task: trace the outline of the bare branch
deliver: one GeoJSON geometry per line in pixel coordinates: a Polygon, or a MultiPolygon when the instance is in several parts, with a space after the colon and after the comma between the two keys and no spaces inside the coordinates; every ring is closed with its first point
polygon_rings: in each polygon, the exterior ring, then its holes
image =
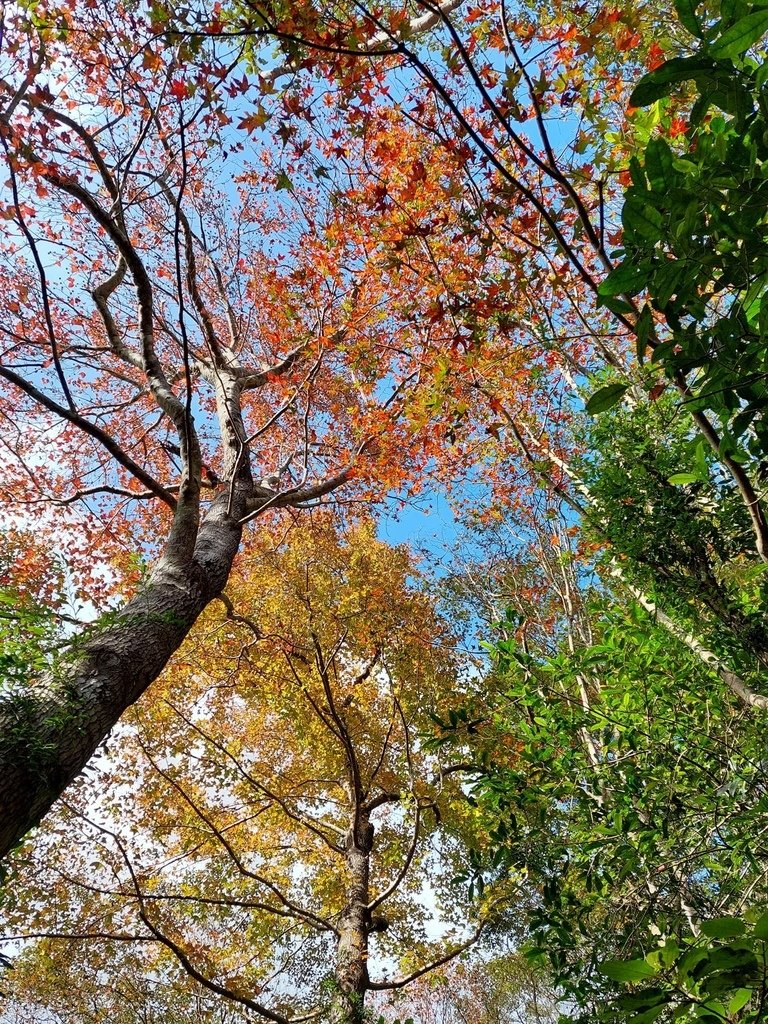
{"type": "Polygon", "coordinates": [[[170,508],[175,509],[177,504],[176,499],[147,472],[127,455],[120,446],[108,433],[79,414],[61,405],[41,391],[33,384],[9,368],[0,365],[0,375],[34,400],[44,408],[54,413],[64,420],[71,423],[98,441],[115,459],[121,465],[140,481],[157,497],[166,503],[170,508]]]}
{"type": "Polygon", "coordinates": [[[383,991],[403,988],[421,976],[440,967],[449,962],[464,951],[472,946],[479,938],[484,927],[484,921],[478,927],[474,934],[465,942],[449,951],[442,957],[402,978],[386,982],[369,982],[369,988],[374,991],[383,991]]]}
{"type": "Polygon", "coordinates": [[[414,825],[410,844],[404,860],[394,879],[386,889],[369,903],[368,910],[373,911],[383,904],[397,890],[408,873],[416,851],[418,844],[420,830],[421,812],[418,799],[415,804],[414,815],[414,825]]]}

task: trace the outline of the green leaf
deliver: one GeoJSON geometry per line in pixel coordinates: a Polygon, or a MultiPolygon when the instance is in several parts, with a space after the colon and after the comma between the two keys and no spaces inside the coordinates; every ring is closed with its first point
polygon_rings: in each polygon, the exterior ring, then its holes
{"type": "Polygon", "coordinates": [[[672,1021],[676,1021],[682,1018],[688,1019],[687,1015],[694,1004],[691,1000],[686,999],[679,1004],[672,1012],[672,1021]]]}
{"type": "Polygon", "coordinates": [[[598,295],[602,298],[623,295],[633,295],[638,293],[645,285],[648,279],[648,271],[645,266],[624,262],[614,269],[608,275],[601,283],[598,289],[598,295]]]}
{"type": "Polygon", "coordinates": [[[656,138],[650,140],[646,149],[645,158],[645,167],[649,182],[655,191],[665,191],[675,183],[676,176],[673,167],[673,154],[671,149],[664,139],[656,138]]]}
{"type": "Polygon", "coordinates": [[[702,1006],[702,1010],[713,1014],[722,1022],[727,1019],[727,1010],[723,1003],[719,1001],[709,1001],[702,1006]]]}
{"type": "Polygon", "coordinates": [[[715,971],[729,972],[742,971],[744,978],[752,976],[758,969],[757,960],[752,950],[742,948],[725,947],[713,950],[706,961],[696,967],[694,973],[697,978],[715,971]]]}
{"type": "Polygon", "coordinates": [[[706,482],[709,478],[709,465],[707,459],[707,454],[709,450],[707,445],[703,438],[697,444],[694,452],[696,469],[700,479],[706,482]]]}
{"type": "Polygon", "coordinates": [[[705,57],[695,56],[683,58],[672,58],[642,77],[630,96],[630,104],[637,107],[646,106],[668,95],[675,85],[694,78],[700,72],[711,71],[716,67],[713,61],[705,57]]]}
{"type": "Polygon", "coordinates": [[[698,38],[702,38],[701,27],[695,12],[698,4],[695,0],[675,0],[675,9],[680,21],[687,30],[693,35],[698,38]]]}
{"type": "Polygon", "coordinates": [[[680,954],[680,949],[677,942],[674,938],[669,938],[659,950],[660,958],[660,962],[662,966],[667,967],[671,966],[680,954]]]}
{"type": "Polygon", "coordinates": [[[650,1024],[658,1018],[665,1009],[665,1005],[662,1004],[651,1008],[639,1014],[626,1018],[626,1024],[650,1024]]]}
{"type": "Polygon", "coordinates": [[[614,960],[605,962],[598,966],[599,973],[613,980],[621,982],[633,982],[643,980],[655,976],[655,969],[644,960],[632,960],[628,961],[614,960]]]}
{"type": "Polygon", "coordinates": [[[674,169],[688,175],[698,174],[699,168],[697,164],[689,159],[677,157],[673,159],[672,165],[674,169]]]}
{"type": "Polygon", "coordinates": [[[733,58],[744,53],[768,31],[768,9],[754,11],[738,20],[735,24],[725,31],[721,37],[709,46],[709,51],[712,56],[721,59],[733,58]]]}
{"type": "Polygon", "coordinates": [[[669,260],[660,266],[655,275],[651,292],[659,308],[663,309],[678,290],[681,283],[684,279],[689,268],[687,263],[682,260],[669,260]]]}
{"type": "Polygon", "coordinates": [[[652,314],[649,306],[646,303],[637,319],[635,327],[636,333],[636,350],[638,360],[642,363],[647,345],[651,335],[653,324],[652,314]]]}
{"type": "Polygon", "coordinates": [[[753,409],[748,409],[743,412],[735,416],[731,424],[731,432],[736,439],[740,438],[747,430],[757,414],[757,410],[753,409]]]}
{"type": "Polygon", "coordinates": [[[683,472],[674,474],[668,478],[668,483],[675,485],[684,485],[699,482],[701,478],[698,473],[688,472],[683,472]]]}
{"type": "Polygon", "coordinates": [[[743,935],[746,929],[743,921],[739,918],[727,916],[713,919],[703,922],[701,926],[701,931],[709,937],[716,938],[731,938],[743,935]]]}
{"type": "Polygon", "coordinates": [[[728,1012],[729,1016],[733,1016],[748,1003],[753,994],[751,989],[742,988],[737,991],[730,1000],[728,1007],[728,1012]]]}
{"type": "Polygon", "coordinates": [[[639,160],[636,156],[631,156],[629,164],[629,170],[632,183],[635,188],[641,191],[645,191],[646,185],[646,178],[644,170],[639,160]]]}
{"type": "Polygon", "coordinates": [[[725,971],[719,971],[706,975],[699,984],[701,992],[711,997],[728,994],[733,992],[751,983],[752,974],[745,974],[743,968],[725,971]]]}
{"type": "Polygon", "coordinates": [[[276,186],[277,190],[293,190],[294,186],[291,180],[285,172],[281,171],[277,177],[276,186]]]}
{"type": "Polygon", "coordinates": [[[625,1010],[633,1010],[640,1013],[661,1005],[662,1006],[670,1001],[671,993],[660,986],[646,988],[639,992],[624,994],[618,997],[614,1004],[617,1008],[625,1010]]]}
{"type": "Polygon", "coordinates": [[[622,315],[635,312],[634,308],[627,302],[617,297],[600,297],[598,304],[603,306],[616,313],[622,315]]]}
{"type": "Polygon", "coordinates": [[[599,389],[590,397],[586,404],[586,411],[592,415],[597,415],[608,410],[617,404],[621,399],[628,389],[629,385],[615,383],[603,387],[599,389]]]}
{"type": "Polygon", "coordinates": [[[766,912],[758,919],[754,927],[753,934],[755,938],[764,941],[768,941],[768,912],[766,912]]]}
{"type": "Polygon", "coordinates": [[[654,348],[651,355],[651,363],[662,364],[667,360],[668,356],[674,354],[676,343],[673,339],[657,344],[654,348]]]}
{"type": "Polygon", "coordinates": [[[641,201],[632,197],[626,201],[622,211],[622,222],[625,230],[632,232],[642,238],[654,242],[662,238],[664,222],[661,213],[646,201],[641,201]]]}

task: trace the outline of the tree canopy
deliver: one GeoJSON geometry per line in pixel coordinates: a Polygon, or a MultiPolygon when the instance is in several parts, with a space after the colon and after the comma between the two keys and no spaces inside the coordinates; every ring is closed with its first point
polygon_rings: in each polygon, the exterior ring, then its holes
{"type": "Polygon", "coordinates": [[[483,840],[456,782],[458,768],[425,751],[419,736],[427,727],[434,701],[456,689],[455,640],[421,595],[407,583],[413,570],[405,553],[374,540],[370,523],[357,528],[341,543],[327,523],[292,533],[286,551],[264,550],[229,582],[242,610],[229,618],[210,612],[180,650],[150,702],[142,702],[121,728],[114,758],[108,755],[102,771],[113,784],[83,784],[11,885],[27,894],[16,909],[17,928],[49,936],[47,957],[53,968],[36,983],[40,952],[35,949],[29,973],[37,997],[77,1020],[86,1002],[105,1016],[115,1014],[114,992],[87,989],[75,981],[85,970],[94,978],[109,970],[115,943],[135,943],[144,973],[173,977],[186,971],[196,984],[187,990],[187,1003],[206,991],[219,994],[271,1021],[315,1016],[319,1005],[334,1020],[358,1019],[366,993],[396,991],[472,946],[480,934],[485,912],[472,906],[458,881],[467,837],[483,840]]]}
{"type": "Polygon", "coordinates": [[[0,23],[0,137],[6,170],[0,196],[2,514],[3,679],[0,683],[0,854],[11,852],[63,793],[65,802],[11,858],[3,908],[13,936],[44,936],[21,953],[13,1013],[65,1017],[259,1013],[268,1019],[363,1020],[367,995],[427,981],[453,989],[446,1016],[463,1014],[462,989],[509,971],[513,989],[489,980],[488,1015],[511,1015],[546,992],[530,1013],[587,1019],[759,1021],[766,995],[763,719],[767,705],[765,476],[766,11],[756,2],[610,5],[409,0],[405,4],[243,2],[184,5],[51,0],[8,7],[0,23]],[[421,562],[375,537],[399,506],[404,525],[438,497],[453,508],[451,553],[427,544],[421,562]],[[76,998],[62,982],[61,957],[110,984],[76,998]],[[73,783],[110,732],[114,755],[98,754],[99,784],[73,783]],[[78,830],[84,849],[56,864],[62,833],[78,830]]]}

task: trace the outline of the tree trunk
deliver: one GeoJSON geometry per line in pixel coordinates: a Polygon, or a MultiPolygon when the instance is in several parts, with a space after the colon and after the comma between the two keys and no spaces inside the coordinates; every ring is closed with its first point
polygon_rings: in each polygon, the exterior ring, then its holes
{"type": "Polygon", "coordinates": [[[243,532],[238,522],[244,511],[244,495],[236,493],[230,510],[227,493],[216,499],[199,531],[192,558],[185,563],[166,555],[160,560],[147,585],[102,629],[91,627],[68,660],[63,661],[52,673],[21,691],[7,695],[0,706],[0,857],[6,854],[27,831],[37,824],[63,790],[80,772],[127,707],[134,703],[163,669],[208,603],[223,591],[243,532]]]}
{"type": "Polygon", "coordinates": [[[347,834],[346,854],[347,902],[339,924],[339,936],[336,959],[335,984],[330,1013],[330,1024],[360,1024],[364,1019],[364,999],[369,986],[368,968],[369,914],[368,905],[370,899],[369,886],[370,859],[374,830],[367,815],[358,814],[347,834]]]}

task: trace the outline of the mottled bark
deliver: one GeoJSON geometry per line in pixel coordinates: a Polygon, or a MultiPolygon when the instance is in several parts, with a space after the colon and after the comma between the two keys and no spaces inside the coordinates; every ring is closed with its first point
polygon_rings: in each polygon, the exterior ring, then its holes
{"type": "Polygon", "coordinates": [[[356,820],[347,833],[345,863],[347,903],[339,923],[339,935],[336,957],[335,984],[330,1013],[330,1024],[360,1024],[364,1018],[364,999],[370,985],[367,966],[370,925],[370,913],[368,907],[370,896],[369,874],[374,830],[366,814],[355,814],[356,820]]]}
{"type": "MultiPolygon", "coordinates": [[[[191,559],[183,561],[165,554],[146,585],[103,629],[91,628],[75,648],[75,653],[52,674],[19,693],[7,697],[0,706],[0,856],[6,854],[22,836],[42,818],[59,794],[80,772],[127,707],[136,701],[166,665],[208,603],[224,589],[241,537],[246,495],[237,497],[228,513],[229,496],[225,494],[216,499],[198,533],[191,559]]],[[[176,524],[172,535],[185,528],[195,530],[196,524],[176,524]]]]}

